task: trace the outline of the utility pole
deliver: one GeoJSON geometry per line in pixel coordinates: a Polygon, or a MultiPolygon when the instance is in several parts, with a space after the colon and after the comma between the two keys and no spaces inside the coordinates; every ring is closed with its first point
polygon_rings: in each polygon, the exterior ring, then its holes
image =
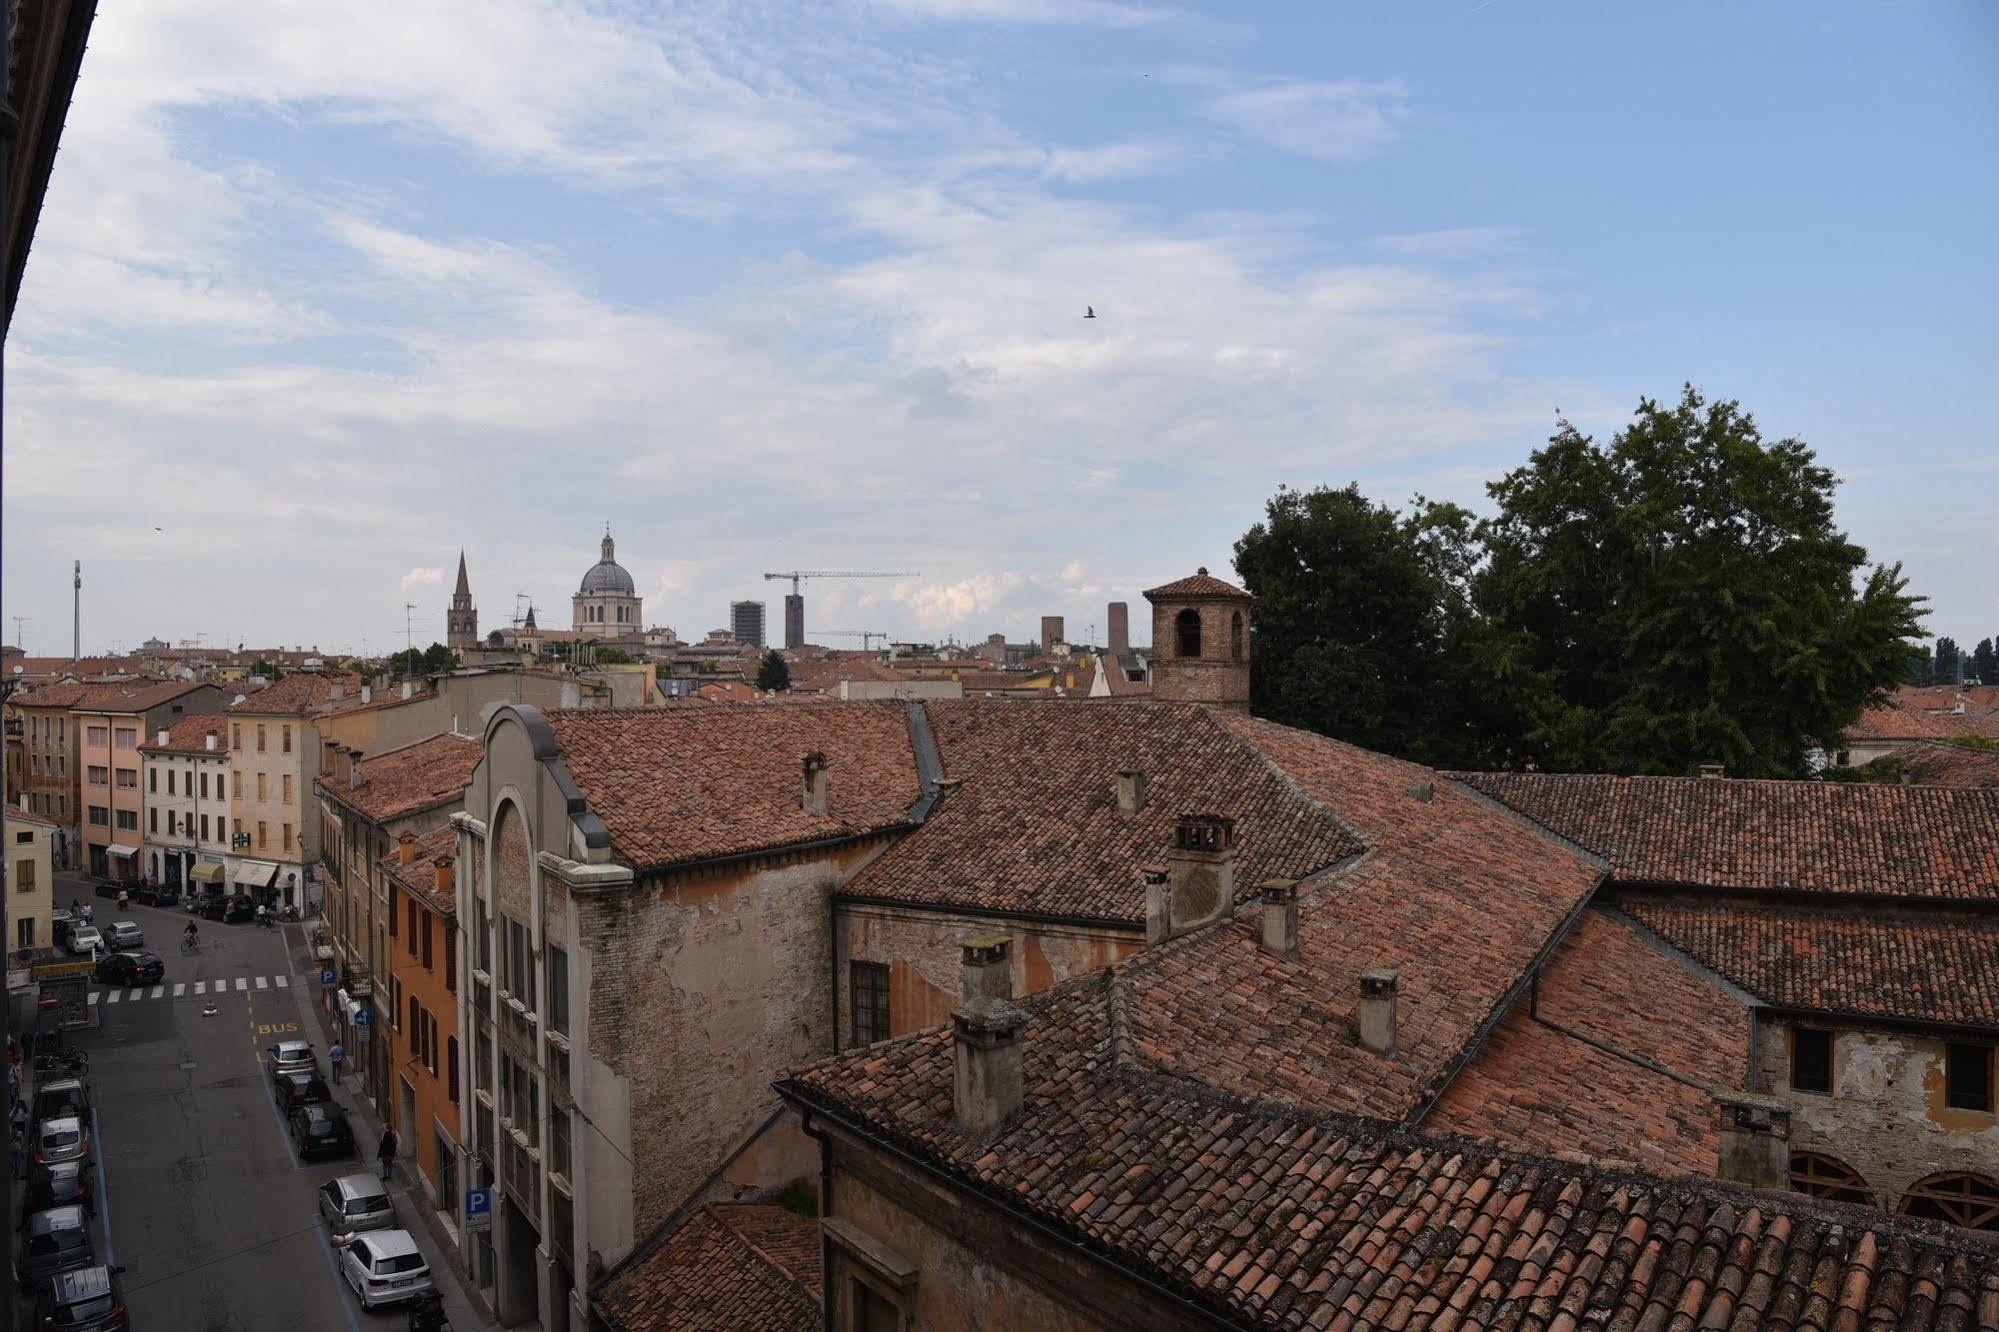
{"type": "Polygon", "coordinates": [[[80,642],[80,605],[81,571],[80,559],[74,563],[73,588],[73,646],[72,665],[81,661],[80,642]]]}
{"type": "Polygon", "coordinates": [[[16,645],[24,650],[24,640],[22,630],[22,626],[30,617],[13,616],[12,619],[16,627],[17,640],[16,645]]]}
{"type": "Polygon", "coordinates": [[[406,618],[406,649],[413,661],[413,628],[411,620],[411,614],[415,608],[415,604],[405,602],[406,618]]]}

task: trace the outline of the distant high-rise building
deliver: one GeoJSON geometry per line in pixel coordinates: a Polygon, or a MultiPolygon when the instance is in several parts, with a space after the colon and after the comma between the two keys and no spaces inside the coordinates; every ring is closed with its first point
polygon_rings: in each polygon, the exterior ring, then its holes
{"type": "Polygon", "coordinates": [[[1042,616],[1041,620],[1040,643],[1041,650],[1046,653],[1057,643],[1065,642],[1064,621],[1062,616],[1042,616]]]}
{"type": "Polygon", "coordinates": [[[765,647],[765,603],[761,601],[736,601],[731,603],[730,612],[731,633],[735,641],[761,648],[765,647]]]}
{"type": "Polygon", "coordinates": [[[785,647],[793,650],[803,647],[805,639],[804,612],[804,599],[802,594],[786,594],[784,601],[785,647]]]}
{"type": "Polygon", "coordinates": [[[456,584],[448,609],[446,646],[454,652],[465,652],[478,647],[477,617],[469,587],[465,556],[462,548],[456,584]]]}

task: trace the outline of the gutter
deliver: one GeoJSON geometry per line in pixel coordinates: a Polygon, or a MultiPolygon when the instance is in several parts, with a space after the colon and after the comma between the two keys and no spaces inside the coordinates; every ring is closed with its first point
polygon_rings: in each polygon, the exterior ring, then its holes
{"type": "MultiPolygon", "coordinates": [[[[797,1105],[803,1115],[816,1114],[907,1165],[912,1166],[971,1199],[999,1213],[1043,1239],[1073,1253],[1099,1267],[1107,1268],[1202,1322],[1218,1328],[1240,1329],[1248,1325],[1164,1284],[1155,1277],[1066,1234],[1042,1218],[1012,1204],[968,1187],[963,1179],[811,1096],[791,1078],[772,1085],[781,1097],[797,1105]]],[[[830,1268],[821,1271],[831,1298],[830,1268]]],[[[830,1206],[822,1209],[823,1215],[833,1216],[830,1206]]]]}
{"type": "Polygon", "coordinates": [[[1127,932],[1143,932],[1143,920],[1097,917],[974,906],[919,902],[901,898],[875,897],[837,892],[831,896],[835,904],[843,906],[879,906],[907,911],[969,916],[1084,928],[1117,930],[1127,932]]]}

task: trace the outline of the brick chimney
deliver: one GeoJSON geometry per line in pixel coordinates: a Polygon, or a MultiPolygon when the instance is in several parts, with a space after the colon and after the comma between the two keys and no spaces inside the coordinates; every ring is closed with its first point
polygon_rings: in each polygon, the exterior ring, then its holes
{"type": "Polygon", "coordinates": [[[1170,920],[1170,892],[1168,871],[1162,867],[1146,867],[1139,872],[1144,891],[1146,910],[1146,941],[1149,945],[1162,942],[1171,937],[1170,920]]]}
{"type": "Polygon", "coordinates": [[[364,785],[364,779],[362,756],[358,750],[350,750],[347,754],[350,785],[350,789],[358,789],[364,785]]]}
{"type": "Polygon", "coordinates": [[[996,934],[967,939],[962,942],[962,998],[967,1001],[984,996],[999,999],[1011,999],[1010,935],[996,934]]]}
{"type": "Polygon", "coordinates": [[[416,836],[409,832],[404,832],[399,835],[397,849],[398,865],[407,866],[413,863],[417,857],[418,843],[416,836]]]}
{"type": "Polygon", "coordinates": [[[1120,601],[1107,604],[1107,625],[1108,651],[1113,654],[1128,653],[1130,649],[1129,630],[1129,609],[1127,603],[1120,601]]]}
{"type": "Polygon", "coordinates": [[[823,752],[816,751],[806,755],[803,761],[803,808],[807,814],[823,817],[828,813],[828,774],[829,760],[823,752]]]}
{"type": "Polygon", "coordinates": [[[1023,1097],[1022,1051],[1019,1038],[1028,1016],[1025,1010],[1006,998],[981,995],[965,1000],[953,1014],[954,1052],[954,1115],[958,1128],[970,1137],[982,1138],[1003,1130],[1019,1110],[1023,1097]]]}
{"type": "Polygon", "coordinates": [[[1361,996],[1356,1008],[1356,1023],[1360,1045],[1372,1052],[1385,1057],[1394,1054],[1397,1040],[1398,972],[1392,969],[1371,969],[1362,973],[1359,980],[1361,996]]]}
{"type": "Polygon", "coordinates": [[[1262,906],[1260,947],[1266,952],[1283,960],[1295,962],[1299,959],[1297,881],[1288,879],[1271,879],[1259,885],[1262,906]]]}
{"type": "Polygon", "coordinates": [[[441,895],[455,892],[455,861],[453,856],[446,854],[439,857],[433,864],[433,889],[441,895]]]}
{"type": "Polygon", "coordinates": [[[1167,864],[1168,934],[1175,936],[1218,919],[1233,907],[1235,850],[1233,820],[1225,816],[1184,814],[1176,825],[1167,864]]]}
{"type": "Polygon", "coordinates": [[[1784,1102],[1754,1092],[1716,1092],[1720,1131],[1717,1177],[1722,1180],[1765,1189],[1784,1189],[1788,1183],[1791,1110],[1784,1102]]]}
{"type": "Polygon", "coordinates": [[[1125,769],[1118,772],[1116,778],[1116,793],[1118,806],[1121,814],[1127,817],[1133,817],[1143,812],[1147,804],[1149,780],[1143,772],[1135,769],[1125,769]]]}

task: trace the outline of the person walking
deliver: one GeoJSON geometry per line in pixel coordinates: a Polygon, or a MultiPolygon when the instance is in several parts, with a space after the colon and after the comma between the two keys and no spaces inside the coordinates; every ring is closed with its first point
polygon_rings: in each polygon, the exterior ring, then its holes
{"type": "Polygon", "coordinates": [[[345,1053],[343,1045],[336,1039],[328,1051],[333,1083],[338,1083],[341,1075],[341,1068],[345,1053]]]}
{"type": "Polygon", "coordinates": [[[398,1137],[393,1126],[385,1128],[378,1147],[378,1154],[381,1170],[381,1177],[385,1183],[391,1181],[394,1163],[398,1148],[398,1137]]]}

